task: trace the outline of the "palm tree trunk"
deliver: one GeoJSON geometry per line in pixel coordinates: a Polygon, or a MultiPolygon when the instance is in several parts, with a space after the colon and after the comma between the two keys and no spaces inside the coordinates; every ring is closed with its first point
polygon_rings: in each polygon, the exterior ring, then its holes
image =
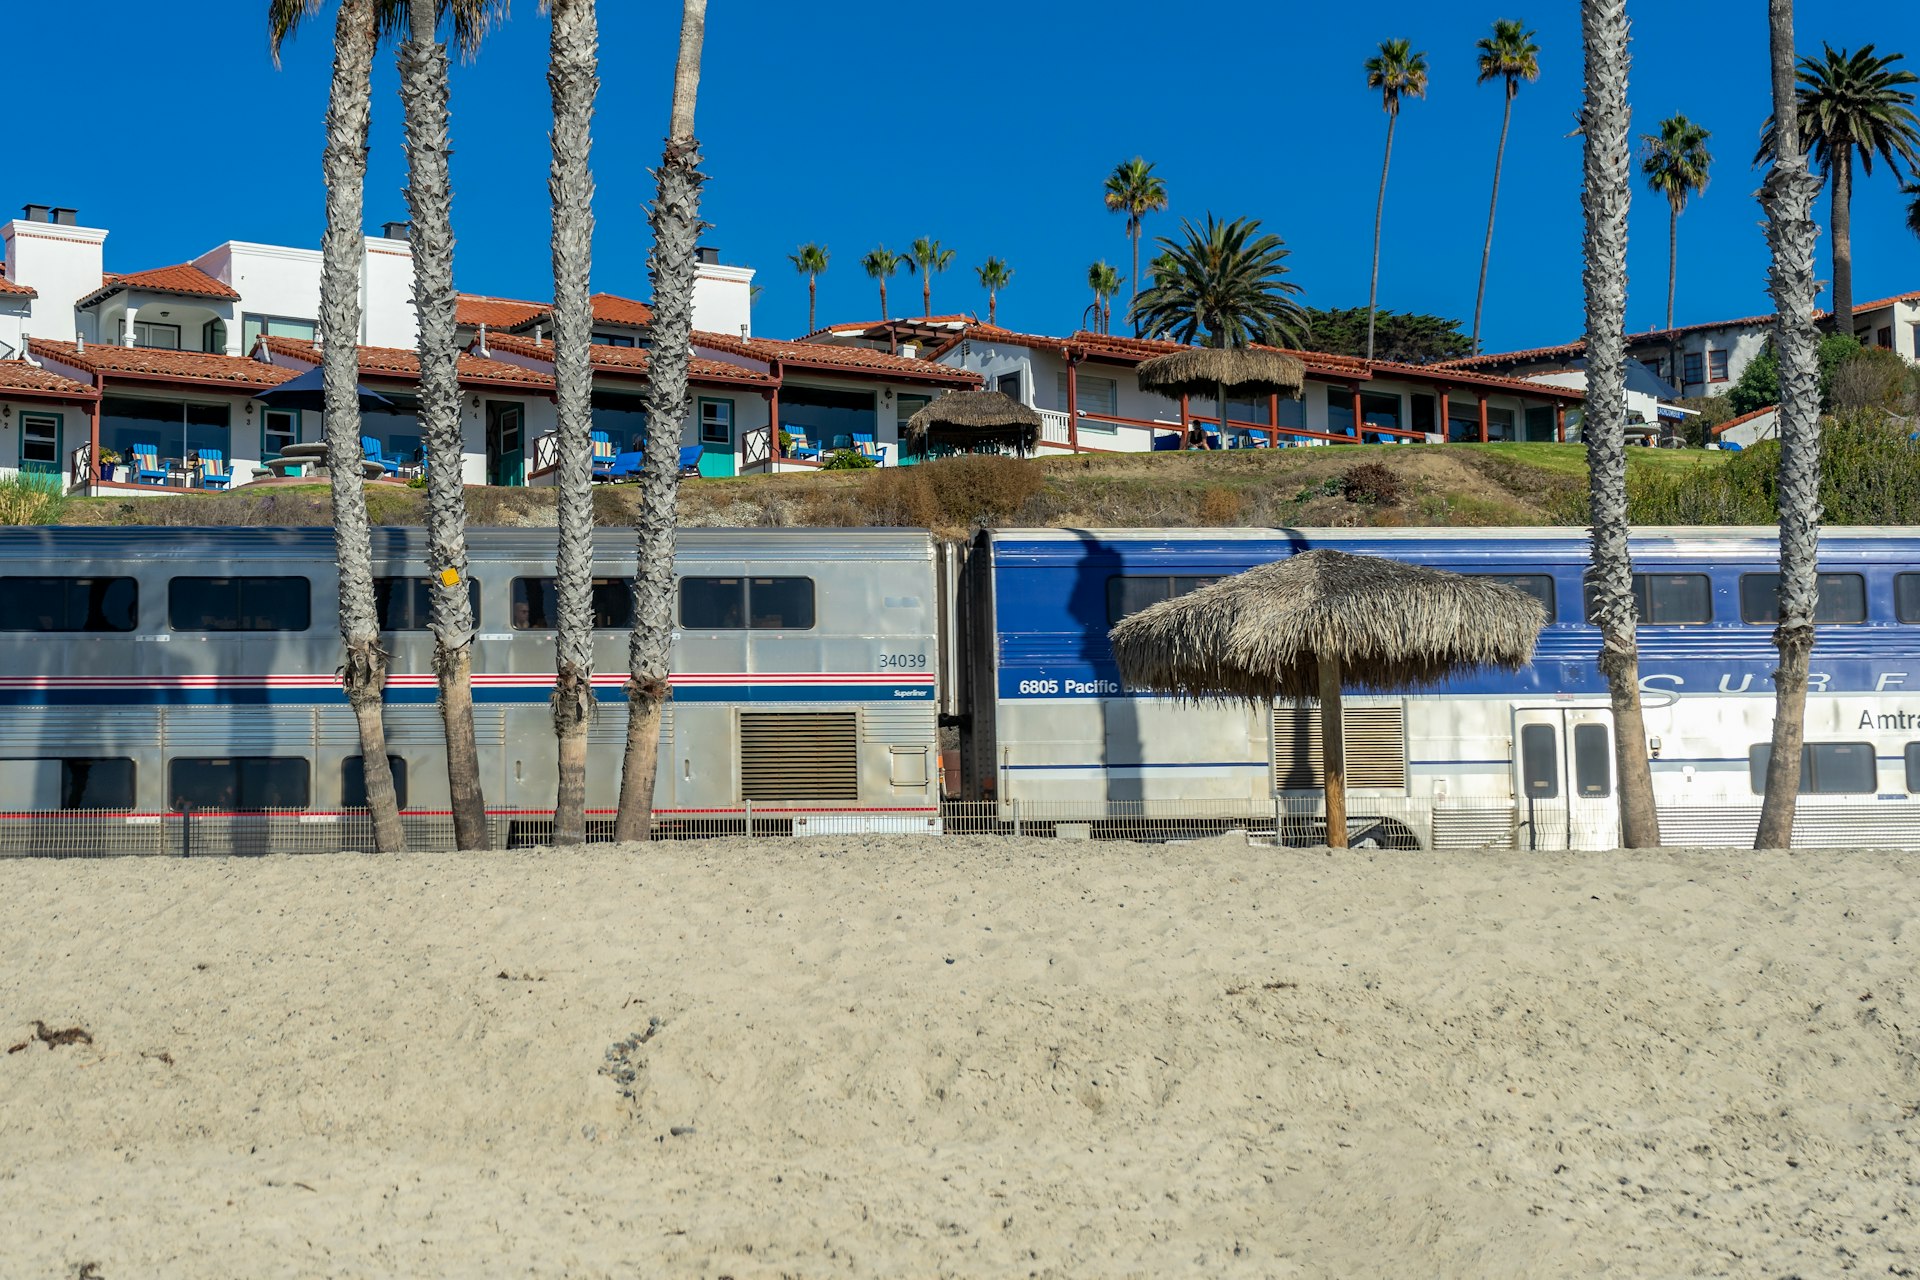
{"type": "Polygon", "coordinates": [[[1349,841],[1346,816],[1342,671],[1338,657],[1323,657],[1318,664],[1318,698],[1321,721],[1323,782],[1326,816],[1327,843],[1330,848],[1346,849],[1349,841]]]}
{"type": "Polygon", "coordinates": [[[409,37],[400,46],[399,65],[409,171],[408,186],[420,373],[418,418],[428,451],[428,562],[432,580],[435,662],[446,741],[450,805],[459,849],[486,849],[489,844],[474,732],[471,681],[473,622],[467,577],[461,416],[459,401],[448,165],[448,89],[446,49],[435,38],[436,0],[409,0],[409,37]]]}
{"type": "Polygon", "coordinates": [[[1140,218],[1136,216],[1130,219],[1131,263],[1132,269],[1130,303],[1130,315],[1133,325],[1135,338],[1139,338],[1141,334],[1137,308],[1140,275],[1139,260],[1139,247],[1142,228],[1140,218]]]}
{"type": "Polygon", "coordinates": [[[886,280],[883,276],[879,281],[879,289],[883,323],[889,319],[887,288],[886,280]]]}
{"type": "Polygon", "coordinates": [[[1368,313],[1367,346],[1366,355],[1370,362],[1375,356],[1375,323],[1380,246],[1385,194],[1397,113],[1390,110],[1388,114],[1389,125],[1387,132],[1377,202],[1372,254],[1372,266],[1368,313]]]}
{"type": "Polygon", "coordinates": [[[596,0],[550,0],[551,27],[549,80],[554,112],[550,190],[552,198],[553,343],[557,428],[556,686],[551,700],[557,740],[558,785],[552,841],[559,846],[584,842],[588,729],[594,713],[592,575],[593,539],[590,273],[592,252],[594,186],[590,167],[591,123],[598,89],[596,0]]]}
{"type": "Polygon", "coordinates": [[[1852,142],[1841,142],[1833,148],[1831,168],[1832,289],[1835,332],[1853,336],[1851,224],[1852,142]]]}
{"type": "Polygon", "coordinates": [[[371,558],[369,521],[361,469],[357,342],[361,324],[359,294],[363,198],[370,113],[370,79],[376,44],[374,0],[343,0],[337,17],[324,163],[327,225],[323,234],[320,314],[327,442],[339,596],[339,621],[344,650],[341,674],[344,691],[358,723],[366,796],[378,852],[404,852],[405,841],[384,734],[383,695],[389,655],[381,648],[371,558]]]}
{"type": "MultiPolygon", "coordinates": [[[[1796,128],[1776,128],[1777,154],[1763,189],[1771,251],[1770,289],[1776,304],[1774,343],[1780,366],[1778,501],[1780,574],[1779,619],[1773,638],[1781,656],[1774,676],[1776,700],[1765,794],[1755,842],[1758,849],[1789,847],[1801,778],[1807,684],[1817,598],[1817,563],[1820,528],[1819,481],[1820,430],[1815,335],[1812,318],[1815,297],[1814,256],[1817,233],[1811,214],[1819,180],[1809,173],[1796,128]]],[[[1776,121],[1793,120],[1795,111],[1792,0],[1769,0],[1769,20],[1776,121]]],[[[1836,316],[1842,297],[1838,266],[1841,257],[1839,224],[1841,157],[1836,156],[1835,210],[1836,316]]]]}
{"type": "Polygon", "coordinates": [[[704,30],[705,0],[685,0],[669,132],[649,220],[656,241],[652,257],[653,339],[646,402],[650,428],[641,483],[633,630],[630,639],[628,692],[630,707],[616,835],[622,841],[650,839],[662,709],[671,694],[669,645],[675,589],[674,560],[677,514],[677,457],[682,426],[687,416],[695,249],[700,230],[699,195],[705,176],[698,172],[699,148],[693,130],[704,30]]]}
{"type": "Polygon", "coordinates": [[[1628,26],[1624,0],[1581,0],[1586,97],[1583,115],[1586,325],[1588,384],[1583,434],[1588,452],[1591,517],[1591,582],[1602,643],[1597,663],[1608,682],[1614,725],[1622,842],[1630,848],[1653,847],[1659,843],[1638,678],[1635,606],[1625,478],[1626,360],[1624,328],[1627,224],[1631,190],[1628,102],[1628,26]]]}
{"type": "Polygon", "coordinates": [[[1677,274],[1677,231],[1678,207],[1670,202],[1669,271],[1669,285],[1667,293],[1666,320],[1666,327],[1670,334],[1674,326],[1674,304],[1677,274]]]}
{"type": "Polygon", "coordinates": [[[808,278],[809,284],[809,318],[808,333],[816,332],[816,312],[817,276],[810,273],[808,278]]]}
{"type": "Polygon", "coordinates": [[[923,291],[923,316],[931,316],[931,305],[930,298],[932,269],[930,265],[922,270],[923,291]]]}
{"type": "Polygon", "coordinates": [[[1481,324],[1486,282],[1493,240],[1495,217],[1504,156],[1504,149],[1508,136],[1512,106],[1516,85],[1509,79],[1501,131],[1497,151],[1491,199],[1474,315],[1472,347],[1474,353],[1479,354],[1481,324]]]}
{"type": "Polygon", "coordinates": [[[989,294],[989,324],[993,325],[997,324],[997,291],[990,289],[989,294]]]}

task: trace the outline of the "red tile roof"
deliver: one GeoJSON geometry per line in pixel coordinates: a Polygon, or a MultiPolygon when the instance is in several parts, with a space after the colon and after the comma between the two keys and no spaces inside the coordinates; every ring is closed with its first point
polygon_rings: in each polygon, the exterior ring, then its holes
{"type": "Polygon", "coordinates": [[[9,397],[90,400],[99,395],[95,389],[21,360],[0,360],[0,396],[9,397]]]}
{"type": "Polygon", "coordinates": [[[75,306],[88,307],[122,290],[134,289],[182,296],[234,301],[242,296],[230,286],[197,267],[187,264],[170,266],[131,273],[105,275],[100,288],[79,299],[75,306]]]}
{"type": "Polygon", "coordinates": [[[0,274],[0,295],[30,298],[37,297],[37,290],[18,283],[0,274]]]}
{"type": "MultiPolygon", "coordinates": [[[[1855,304],[1852,308],[1856,315],[1863,311],[1875,310],[1903,303],[1920,302],[1920,290],[1855,304]]],[[[1820,315],[1830,314],[1824,312],[1820,315]]]]}
{"type": "MultiPolygon", "coordinates": [[[[773,386],[778,381],[771,373],[694,355],[690,367],[690,377],[694,382],[760,385],[773,386]]],[[[637,347],[617,347],[595,343],[590,349],[590,362],[596,372],[645,378],[649,367],[650,351],[637,347]]],[[[526,335],[498,335],[488,334],[489,349],[552,362],[554,348],[550,340],[536,342],[526,335]]]]}
{"type": "Polygon", "coordinates": [[[902,356],[863,347],[755,337],[749,341],[718,334],[696,332],[694,340],[698,345],[759,360],[775,359],[785,368],[833,372],[855,377],[868,377],[972,387],[980,385],[980,375],[923,358],[902,356]]]}
{"type": "Polygon", "coordinates": [[[643,327],[651,324],[653,316],[650,306],[644,303],[617,295],[602,292],[593,294],[591,298],[593,319],[598,323],[637,327],[643,327]]]}
{"type": "Polygon", "coordinates": [[[31,337],[27,345],[35,356],[50,359],[87,372],[111,378],[174,380],[214,384],[232,384],[244,387],[272,387],[290,379],[299,372],[248,358],[208,353],[90,344],[82,350],[77,344],[31,337]]]}
{"type": "Polygon", "coordinates": [[[1568,343],[1501,353],[1489,353],[1436,362],[1430,368],[1447,370],[1464,369],[1533,362],[1539,360],[1569,359],[1581,355],[1585,349],[1584,339],[1568,343]]]}
{"type": "Polygon", "coordinates": [[[456,300],[456,325],[474,327],[484,324],[491,329],[509,329],[549,311],[549,305],[544,303],[474,294],[459,293],[456,300]]]}
{"type": "Polygon", "coordinates": [[[1711,428],[1713,434],[1717,435],[1733,428],[1778,411],[1778,405],[1769,405],[1729,420],[1711,428]]]}
{"type": "MultiPolygon", "coordinates": [[[[539,390],[551,390],[553,383],[552,375],[461,351],[456,362],[460,384],[513,386],[539,390]]],[[[361,377],[417,381],[419,376],[418,354],[413,349],[363,346],[358,348],[361,377]]],[[[262,340],[273,355],[302,361],[311,366],[320,363],[321,353],[309,340],[266,336],[262,340]]]]}
{"type": "Polygon", "coordinates": [[[921,326],[934,326],[946,328],[977,323],[976,318],[970,314],[953,313],[934,316],[903,317],[888,320],[842,323],[822,327],[802,336],[801,341],[826,335],[841,335],[870,334],[884,337],[890,328],[905,329],[921,326]]]}

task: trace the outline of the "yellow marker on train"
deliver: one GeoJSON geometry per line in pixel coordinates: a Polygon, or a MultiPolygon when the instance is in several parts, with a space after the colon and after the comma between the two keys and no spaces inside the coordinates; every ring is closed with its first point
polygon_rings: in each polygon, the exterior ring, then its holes
{"type": "Polygon", "coordinates": [[[456,586],[461,579],[458,570],[450,566],[441,571],[440,578],[444,586],[449,587],[456,586]]]}

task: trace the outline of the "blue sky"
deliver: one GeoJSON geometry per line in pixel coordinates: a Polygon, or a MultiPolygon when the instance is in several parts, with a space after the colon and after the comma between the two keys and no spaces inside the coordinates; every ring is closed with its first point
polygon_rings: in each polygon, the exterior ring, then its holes
{"type": "MultiPolygon", "coordinates": [[[[1087,264],[1101,256],[1129,271],[1122,219],[1101,208],[1100,182],[1114,164],[1138,153],[1157,163],[1172,200],[1148,234],[1172,234],[1182,216],[1255,216],[1289,243],[1293,276],[1314,306],[1364,305],[1384,116],[1360,69],[1381,39],[1407,36],[1430,57],[1430,97],[1407,105],[1397,134],[1382,254],[1381,306],[1470,319],[1502,103],[1497,87],[1474,84],[1474,42],[1500,15],[1537,27],[1543,75],[1516,100],[1484,324],[1489,350],[1563,340],[1581,331],[1579,140],[1571,137],[1581,78],[1576,5],[1563,0],[1499,7],[1378,0],[1368,5],[1249,4],[1176,8],[1163,3],[877,6],[712,0],[698,125],[711,177],[703,210],[724,261],[759,268],[755,332],[790,337],[806,328],[806,288],[785,257],[803,240],[823,241],[834,257],[821,283],[821,322],[873,318],[878,294],[858,265],[867,249],[935,235],[958,256],[934,285],[934,311],[986,309],[973,267],[998,254],[1016,271],[999,309],[1002,324],[1059,333],[1081,324],[1087,264]]],[[[104,0],[80,28],[62,5],[24,5],[9,16],[12,122],[1,202],[77,205],[84,223],[107,226],[110,271],[177,263],[227,238],[316,246],[324,217],[319,169],[332,11],[294,42],[277,72],[266,55],[261,0],[207,0],[204,21],[182,20],[191,7],[104,0]]],[[[1749,0],[1708,9],[1639,2],[1632,95],[1636,134],[1681,110],[1713,131],[1714,181],[1682,218],[1678,322],[1764,312],[1766,252],[1749,158],[1768,105],[1764,4],[1749,0]]],[[[453,81],[456,276],[465,291],[548,297],[546,25],[533,0],[514,0],[511,20],[453,81]]],[[[665,0],[602,0],[602,80],[594,159],[598,184],[595,288],[645,297],[647,174],[663,137],[680,6],[665,0]]],[[[1904,228],[1898,185],[1879,168],[1855,190],[1856,298],[1920,288],[1920,241],[1904,228]]],[[[1801,0],[1800,46],[1878,44],[1920,70],[1920,10],[1801,0]]],[[[1629,329],[1662,322],[1666,282],[1666,206],[1636,187],[1630,255],[1629,329]]],[[[389,58],[377,78],[367,223],[405,217],[398,99],[389,58]]],[[[920,309],[917,280],[894,280],[893,312],[920,309]]]]}

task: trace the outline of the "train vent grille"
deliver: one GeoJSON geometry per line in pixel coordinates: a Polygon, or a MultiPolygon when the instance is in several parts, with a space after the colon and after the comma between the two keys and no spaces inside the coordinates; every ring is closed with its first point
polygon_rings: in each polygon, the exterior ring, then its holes
{"type": "Polygon", "coordinates": [[[825,713],[740,713],[740,799],[752,801],[858,801],[857,714],[850,711],[825,713]]]}
{"type": "Polygon", "coordinates": [[[862,740],[869,743],[901,745],[931,745],[935,738],[936,711],[932,700],[903,706],[887,706],[867,709],[862,716],[862,740]]]}
{"type": "MultiPolygon", "coordinates": [[[[1404,790],[1406,783],[1406,755],[1403,711],[1398,705],[1380,706],[1345,706],[1343,715],[1347,784],[1349,788],[1404,790]]],[[[1275,787],[1279,790],[1314,790],[1323,787],[1320,718],[1318,706],[1280,703],[1274,707],[1273,734],[1275,787]]]]}
{"type": "MultiPolygon", "coordinates": [[[[628,708],[625,702],[610,703],[603,701],[598,705],[589,725],[588,740],[591,745],[610,746],[624,745],[627,733],[628,708]]],[[[669,703],[662,707],[658,738],[663,747],[670,747],[673,740],[673,705],[669,703]]]]}

